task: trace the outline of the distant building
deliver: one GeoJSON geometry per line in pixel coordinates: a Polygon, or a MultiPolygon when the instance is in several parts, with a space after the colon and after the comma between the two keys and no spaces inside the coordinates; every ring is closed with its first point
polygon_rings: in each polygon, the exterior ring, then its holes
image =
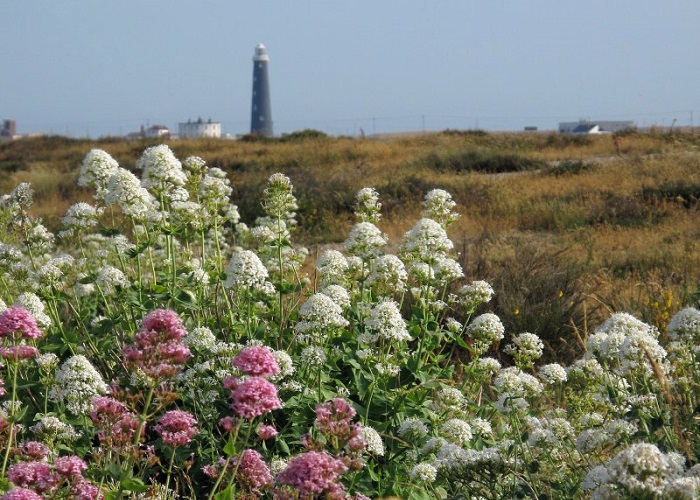
{"type": "Polygon", "coordinates": [[[638,128],[637,127],[634,121],[598,121],[580,120],[576,122],[559,122],[559,133],[591,134],[612,133],[638,128]]]}
{"type": "Polygon", "coordinates": [[[171,133],[167,127],[159,124],[155,124],[144,131],[146,138],[170,138],[171,133]]]}
{"type": "Polygon", "coordinates": [[[15,120],[2,120],[2,128],[0,128],[0,139],[12,139],[17,135],[16,130],[16,124],[15,120]]]}
{"type": "Polygon", "coordinates": [[[212,122],[210,118],[206,123],[200,118],[196,121],[187,120],[189,121],[179,123],[178,134],[180,138],[201,138],[205,137],[214,138],[221,138],[221,124],[217,122],[212,122]]]}
{"type": "Polygon", "coordinates": [[[156,124],[147,128],[142,124],[139,132],[132,132],[124,136],[128,139],[134,140],[148,138],[170,138],[171,134],[170,130],[164,125],[156,124]]]}
{"type": "Polygon", "coordinates": [[[268,67],[269,58],[264,45],[261,43],[256,46],[253,61],[253,81],[250,134],[269,137],[273,136],[273,128],[268,67]]]}

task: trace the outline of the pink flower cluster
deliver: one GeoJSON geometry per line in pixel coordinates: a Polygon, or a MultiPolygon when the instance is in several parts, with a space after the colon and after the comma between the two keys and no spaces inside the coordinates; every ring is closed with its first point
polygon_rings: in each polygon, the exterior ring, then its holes
{"type": "Polygon", "coordinates": [[[280,370],[278,363],[270,349],[260,346],[253,346],[243,349],[234,359],[231,363],[246,375],[266,377],[272,376],[278,374],[280,370]]]}
{"type": "Polygon", "coordinates": [[[364,445],[360,436],[360,425],[351,421],[356,416],[356,412],[352,406],[343,398],[335,398],[331,401],[317,405],[316,410],[316,415],[315,426],[320,433],[325,436],[327,441],[333,444],[335,448],[342,449],[347,445],[351,451],[359,451],[363,449],[364,445]]]}
{"type": "Polygon", "coordinates": [[[5,359],[17,361],[32,358],[38,355],[38,348],[24,344],[27,339],[37,339],[41,337],[42,333],[38,327],[36,320],[28,310],[18,306],[13,306],[0,313],[0,338],[9,341],[10,345],[0,347],[0,357],[5,359]]]}
{"type": "Polygon", "coordinates": [[[275,500],[290,500],[300,498],[320,498],[323,494],[325,498],[346,498],[345,490],[340,482],[341,476],[348,469],[343,462],[324,451],[311,451],[293,458],[284,470],[277,475],[276,481],[280,487],[275,492],[275,500]]]}
{"type": "Polygon", "coordinates": [[[28,441],[19,445],[17,449],[19,455],[23,460],[32,461],[41,461],[50,455],[50,448],[46,445],[40,442],[34,441],[28,441]]]}
{"type": "Polygon", "coordinates": [[[84,478],[81,473],[87,468],[87,464],[76,455],[55,458],[53,465],[43,460],[17,463],[8,468],[6,475],[8,480],[18,487],[1,498],[41,498],[40,494],[47,494],[56,496],[61,488],[66,487],[71,498],[86,500],[102,499],[103,495],[99,493],[99,488],[84,478]],[[33,493],[25,493],[29,490],[33,493]]]}
{"type": "Polygon", "coordinates": [[[278,435],[278,431],[275,427],[271,425],[262,424],[258,427],[257,432],[259,439],[264,441],[272,438],[278,435]]]}
{"type": "Polygon", "coordinates": [[[42,496],[29,489],[23,488],[14,488],[3,495],[0,500],[42,500],[42,496]]]}
{"type": "Polygon", "coordinates": [[[41,337],[42,333],[38,327],[36,320],[28,310],[18,306],[13,306],[0,313],[0,337],[18,339],[37,339],[41,337]]]}
{"type": "Polygon", "coordinates": [[[260,377],[251,377],[241,381],[231,378],[226,379],[224,383],[225,388],[232,390],[230,397],[232,401],[231,407],[238,416],[245,419],[251,419],[281,407],[282,403],[278,396],[276,386],[264,378],[260,377]]]}
{"type": "Polygon", "coordinates": [[[154,428],[156,432],[160,435],[164,443],[169,446],[174,447],[182,446],[188,444],[198,432],[196,425],[197,421],[194,416],[187,412],[179,410],[173,410],[166,413],[159,419],[159,423],[154,428]]]}
{"type": "Polygon", "coordinates": [[[123,352],[128,369],[140,369],[148,376],[155,380],[159,380],[172,378],[180,372],[184,364],[191,356],[189,348],[184,344],[183,339],[187,334],[178,315],[174,311],[166,309],[159,309],[151,312],[144,318],[141,329],[134,337],[135,345],[124,348],[123,352]]]}
{"type": "MultiPolygon", "coordinates": [[[[93,409],[89,414],[90,417],[97,430],[97,435],[101,445],[107,449],[119,451],[133,448],[135,435],[140,426],[140,422],[137,416],[122,403],[112,398],[104,396],[99,396],[92,400],[93,409]]],[[[146,429],[142,428],[142,435],[146,429]]]]}
{"type": "Polygon", "coordinates": [[[245,492],[250,494],[250,498],[258,498],[263,494],[263,490],[271,487],[273,482],[273,478],[267,465],[259,452],[251,449],[246,449],[241,454],[232,461],[232,466],[236,473],[235,479],[237,483],[245,492]]]}

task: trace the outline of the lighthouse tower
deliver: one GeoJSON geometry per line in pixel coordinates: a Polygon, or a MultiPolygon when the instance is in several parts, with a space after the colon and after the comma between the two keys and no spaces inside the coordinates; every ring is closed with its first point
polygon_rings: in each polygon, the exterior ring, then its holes
{"type": "Polygon", "coordinates": [[[251,116],[251,134],[254,134],[269,137],[273,135],[273,128],[270,98],[268,66],[269,58],[264,45],[261,43],[255,47],[253,74],[252,107],[251,116]]]}

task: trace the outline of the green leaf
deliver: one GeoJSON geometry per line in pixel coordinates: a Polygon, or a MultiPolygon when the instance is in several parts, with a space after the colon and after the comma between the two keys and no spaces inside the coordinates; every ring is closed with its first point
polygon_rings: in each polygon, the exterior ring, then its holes
{"type": "Polygon", "coordinates": [[[290,451],[289,447],[285,441],[280,439],[281,440],[277,440],[276,445],[277,448],[280,453],[285,455],[289,455],[290,451]]]}
{"type": "Polygon", "coordinates": [[[195,309],[198,307],[197,300],[193,292],[189,290],[182,290],[173,298],[178,302],[185,307],[191,309],[195,309]]]}
{"type": "Polygon", "coordinates": [[[147,491],[149,488],[141,479],[133,477],[128,477],[121,480],[121,485],[124,490],[128,490],[134,493],[141,493],[147,491]]]}
{"type": "Polygon", "coordinates": [[[215,500],[235,500],[234,497],[234,493],[233,488],[232,486],[228,486],[228,487],[214,496],[215,500]]]}
{"type": "Polygon", "coordinates": [[[228,440],[223,450],[226,455],[230,457],[236,455],[236,446],[235,441],[232,435],[230,435],[228,440]]]}

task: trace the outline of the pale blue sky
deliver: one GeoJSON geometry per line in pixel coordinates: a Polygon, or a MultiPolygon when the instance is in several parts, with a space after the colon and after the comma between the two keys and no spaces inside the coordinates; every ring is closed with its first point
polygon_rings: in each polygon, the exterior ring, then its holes
{"type": "Polygon", "coordinates": [[[555,130],[559,122],[582,118],[635,120],[639,125],[690,125],[700,126],[700,0],[344,0],[249,1],[245,0],[43,0],[0,0],[0,119],[16,119],[19,133],[52,133],[79,136],[118,135],[137,130],[141,124],[161,123],[176,131],[178,122],[199,117],[221,122],[225,133],[237,134],[249,131],[252,79],[252,57],[256,43],[264,42],[269,52],[273,119],[276,134],[312,127],[334,135],[378,132],[480,128],[487,130],[521,130],[525,125],[555,130]]]}

